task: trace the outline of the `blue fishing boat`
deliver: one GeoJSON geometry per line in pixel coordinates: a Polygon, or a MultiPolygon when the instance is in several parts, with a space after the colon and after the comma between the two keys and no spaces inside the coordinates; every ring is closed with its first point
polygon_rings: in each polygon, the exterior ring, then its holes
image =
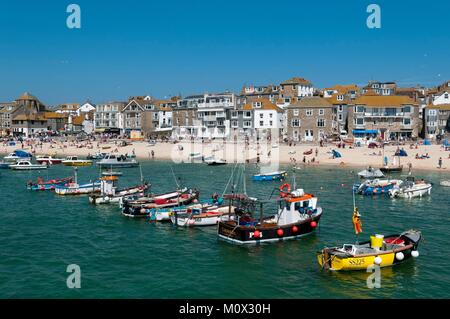
{"type": "Polygon", "coordinates": [[[277,181],[286,178],[287,174],[287,172],[285,171],[276,171],[278,172],[273,172],[262,174],[258,174],[253,176],[253,181],[277,181]]]}
{"type": "Polygon", "coordinates": [[[56,187],[62,187],[66,186],[74,181],[74,178],[72,177],[65,178],[61,179],[57,179],[46,181],[44,181],[40,176],[35,183],[31,181],[27,184],[27,188],[28,190],[39,191],[54,191],[56,187]]]}

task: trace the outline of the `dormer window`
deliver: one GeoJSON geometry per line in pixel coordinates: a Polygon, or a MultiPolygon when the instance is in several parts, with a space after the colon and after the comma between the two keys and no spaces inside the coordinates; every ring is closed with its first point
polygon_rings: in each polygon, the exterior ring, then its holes
{"type": "Polygon", "coordinates": [[[254,108],[261,108],[262,106],[262,102],[254,102],[253,105],[254,108]]]}
{"type": "Polygon", "coordinates": [[[344,95],[338,95],[337,98],[338,101],[343,101],[344,99],[344,95]]]}
{"type": "Polygon", "coordinates": [[[449,99],[449,94],[447,93],[445,93],[444,97],[445,99],[449,99]]]}

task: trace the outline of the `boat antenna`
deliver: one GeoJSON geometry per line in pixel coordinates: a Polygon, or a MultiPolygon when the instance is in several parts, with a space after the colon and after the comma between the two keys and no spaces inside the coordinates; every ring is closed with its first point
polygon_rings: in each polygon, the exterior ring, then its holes
{"type": "Polygon", "coordinates": [[[234,172],[237,166],[237,162],[232,169],[230,177],[226,185],[222,194],[222,198],[224,196],[229,186],[232,181],[234,176],[234,172]]]}
{"type": "Polygon", "coordinates": [[[144,182],[144,177],[143,176],[141,164],[139,163],[140,176],[141,180],[141,184],[145,183],[144,182]]]}

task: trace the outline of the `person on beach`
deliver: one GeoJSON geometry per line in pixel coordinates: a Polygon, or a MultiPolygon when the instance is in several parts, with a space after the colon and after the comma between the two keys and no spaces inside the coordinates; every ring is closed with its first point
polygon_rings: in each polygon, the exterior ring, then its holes
{"type": "Polygon", "coordinates": [[[438,161],[438,165],[441,170],[442,166],[443,161],[441,156],[438,161]]]}
{"type": "Polygon", "coordinates": [[[151,152],[152,159],[154,159],[155,153],[153,149],[151,152]]]}
{"type": "Polygon", "coordinates": [[[319,152],[317,148],[315,150],[315,156],[318,157],[318,154],[319,152]]]}

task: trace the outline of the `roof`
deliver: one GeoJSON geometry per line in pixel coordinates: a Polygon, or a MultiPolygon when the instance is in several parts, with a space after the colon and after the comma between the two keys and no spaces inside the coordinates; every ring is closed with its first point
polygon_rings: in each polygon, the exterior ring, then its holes
{"type": "Polygon", "coordinates": [[[312,83],[310,81],[303,78],[298,77],[294,77],[281,83],[281,85],[288,85],[299,84],[308,85],[312,85],[312,83]]]}
{"type": "Polygon", "coordinates": [[[442,104],[438,105],[428,105],[427,107],[428,109],[432,109],[444,111],[450,111],[450,104],[442,104]]]}
{"type": "Polygon", "coordinates": [[[337,93],[342,95],[346,94],[350,91],[356,91],[359,89],[357,85],[355,84],[352,84],[348,85],[335,85],[329,88],[324,89],[323,91],[334,90],[332,91],[337,91],[337,93]]]}
{"type": "Polygon", "coordinates": [[[245,104],[242,109],[245,110],[273,110],[279,112],[283,112],[283,110],[279,107],[266,98],[259,98],[254,100],[250,103],[245,104]],[[252,103],[259,102],[262,104],[261,107],[254,107],[252,103]]]}
{"type": "Polygon", "coordinates": [[[342,94],[334,93],[336,94],[332,94],[332,96],[328,98],[325,98],[327,101],[335,105],[340,104],[349,104],[349,98],[345,96],[344,96],[343,100],[338,100],[338,96],[343,96],[343,94],[342,94]]]}
{"type": "Polygon", "coordinates": [[[14,117],[13,120],[18,121],[47,121],[47,119],[44,115],[43,113],[28,114],[22,113],[24,114],[20,114],[14,117]]]}
{"type": "Polygon", "coordinates": [[[67,118],[68,116],[67,114],[52,112],[45,112],[44,115],[45,118],[48,119],[60,119],[67,118]]]}
{"type": "Polygon", "coordinates": [[[23,93],[17,100],[37,100],[35,101],[39,100],[34,96],[27,92],[23,93]]]}
{"type": "Polygon", "coordinates": [[[358,105],[366,105],[372,107],[392,107],[406,105],[417,105],[417,102],[405,95],[390,95],[386,96],[376,95],[363,95],[354,100],[353,104],[358,105]]]}
{"type": "Polygon", "coordinates": [[[298,101],[290,105],[288,108],[319,108],[332,107],[333,105],[326,99],[316,96],[312,96],[314,97],[304,97],[302,98],[298,101]]]}
{"type": "Polygon", "coordinates": [[[81,126],[85,119],[85,116],[83,115],[79,115],[81,116],[76,116],[72,118],[72,124],[74,125],[81,126]]]}

